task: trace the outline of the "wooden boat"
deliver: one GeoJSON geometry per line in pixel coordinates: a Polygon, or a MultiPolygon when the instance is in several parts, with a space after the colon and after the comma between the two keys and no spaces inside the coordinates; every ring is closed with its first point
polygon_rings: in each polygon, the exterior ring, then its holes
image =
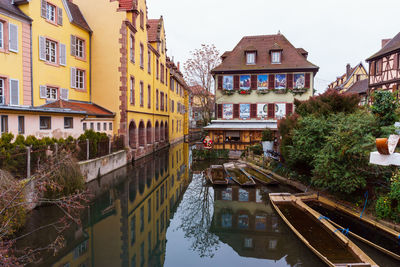
{"type": "Polygon", "coordinates": [[[209,169],[206,170],[206,173],[209,180],[213,185],[228,185],[228,181],[225,177],[225,173],[224,168],[222,165],[211,165],[209,169]]]}
{"type": "Polygon", "coordinates": [[[271,203],[279,215],[304,244],[308,247],[323,261],[329,266],[334,267],[366,266],[374,267],[378,266],[375,262],[351,241],[335,227],[322,218],[320,214],[306,205],[297,197],[288,193],[269,193],[271,203]]]}
{"type": "MultiPolygon", "coordinates": [[[[315,205],[319,205],[329,210],[336,210],[342,214],[342,217],[346,217],[351,218],[355,223],[353,224],[360,225],[361,230],[354,227],[349,228],[349,234],[353,237],[398,260],[400,260],[400,247],[398,242],[399,240],[400,233],[378,222],[372,220],[365,216],[360,216],[360,214],[338,203],[336,203],[325,197],[314,194],[308,194],[310,195],[297,196],[306,204],[315,209],[315,205]],[[374,231],[379,231],[380,238],[378,238],[366,229],[370,229],[374,231]]],[[[350,227],[343,220],[343,218],[333,218],[330,216],[326,215],[325,219],[338,228],[343,228],[342,226],[350,227]]]]}
{"type": "Polygon", "coordinates": [[[257,182],[263,185],[275,185],[280,184],[275,180],[271,177],[271,176],[260,171],[250,167],[246,165],[247,166],[242,169],[247,173],[257,182]]]}
{"type": "Polygon", "coordinates": [[[227,176],[241,186],[255,186],[256,184],[254,180],[247,174],[236,167],[234,163],[225,163],[224,166],[225,171],[227,174],[227,176]]]}

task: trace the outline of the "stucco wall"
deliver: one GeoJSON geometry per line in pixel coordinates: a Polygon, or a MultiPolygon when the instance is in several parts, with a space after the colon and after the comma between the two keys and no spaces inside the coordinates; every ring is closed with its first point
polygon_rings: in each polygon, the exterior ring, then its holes
{"type": "Polygon", "coordinates": [[[86,179],[86,182],[89,182],[99,177],[108,173],[124,166],[127,164],[127,152],[124,150],[122,150],[106,156],[99,158],[87,161],[79,162],[80,168],[82,173],[86,179]]]}

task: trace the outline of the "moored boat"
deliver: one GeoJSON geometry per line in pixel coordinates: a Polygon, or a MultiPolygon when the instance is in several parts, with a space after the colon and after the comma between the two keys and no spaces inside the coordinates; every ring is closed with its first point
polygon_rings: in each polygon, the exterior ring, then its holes
{"type": "Polygon", "coordinates": [[[288,193],[269,194],[271,203],[279,215],[304,244],[308,247],[323,261],[329,266],[335,267],[356,266],[374,267],[378,266],[374,261],[350,240],[338,229],[325,220],[319,213],[309,207],[297,197],[288,193]]]}
{"type": "Polygon", "coordinates": [[[242,169],[247,173],[257,182],[263,185],[275,185],[280,184],[275,180],[271,177],[271,176],[260,171],[252,168],[246,165],[247,166],[242,169]]]}
{"type": "Polygon", "coordinates": [[[228,185],[228,181],[225,176],[226,176],[224,169],[225,168],[221,165],[213,165],[206,171],[209,181],[214,185],[228,185]]]}
{"type": "Polygon", "coordinates": [[[256,184],[254,180],[247,174],[235,166],[236,165],[232,163],[228,164],[230,163],[226,164],[224,164],[224,168],[227,175],[229,177],[234,181],[241,186],[255,186],[256,184]]]}

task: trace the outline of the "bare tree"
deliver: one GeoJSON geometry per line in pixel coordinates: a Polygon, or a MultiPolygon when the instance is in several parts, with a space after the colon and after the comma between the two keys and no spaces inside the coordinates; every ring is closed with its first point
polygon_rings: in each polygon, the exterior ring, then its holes
{"type": "Polygon", "coordinates": [[[196,91],[201,91],[196,94],[199,100],[198,103],[199,107],[204,123],[207,124],[211,120],[212,114],[214,107],[215,99],[210,97],[210,93],[213,93],[214,80],[212,76],[211,71],[221,63],[220,53],[213,44],[211,45],[202,44],[201,48],[191,51],[191,56],[184,64],[184,72],[186,80],[190,86],[199,86],[204,89],[196,91]]]}

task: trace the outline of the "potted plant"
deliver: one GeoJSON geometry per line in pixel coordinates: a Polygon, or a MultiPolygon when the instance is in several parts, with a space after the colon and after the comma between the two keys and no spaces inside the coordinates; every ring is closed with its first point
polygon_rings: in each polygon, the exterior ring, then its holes
{"type": "Polygon", "coordinates": [[[274,142],[275,138],[274,132],[268,128],[266,128],[262,133],[262,140],[261,138],[264,154],[264,155],[268,157],[269,155],[269,151],[273,151],[274,142]]]}

